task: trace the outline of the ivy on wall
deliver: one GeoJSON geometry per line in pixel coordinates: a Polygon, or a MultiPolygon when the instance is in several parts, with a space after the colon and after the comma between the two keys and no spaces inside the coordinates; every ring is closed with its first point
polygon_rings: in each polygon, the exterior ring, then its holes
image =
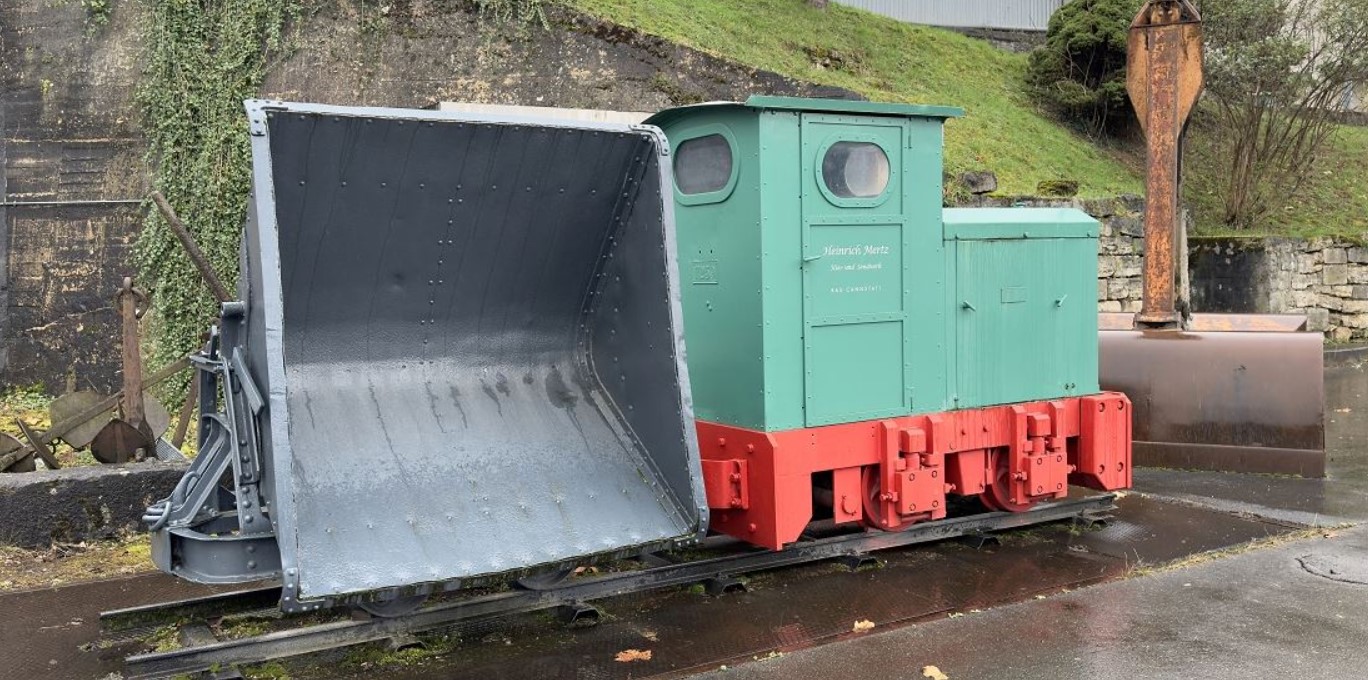
{"type": "MultiPolygon", "coordinates": [[[[242,101],[256,96],[272,55],[283,47],[282,29],[299,8],[299,0],[149,0],[149,13],[146,34],[147,70],[138,92],[153,173],[153,186],[165,194],[230,289],[237,277],[239,242],[250,185],[250,157],[248,131],[242,101]]],[[[199,345],[199,337],[217,313],[217,303],[155,207],[150,209],[134,253],[142,284],[152,292],[154,301],[150,353],[154,365],[161,366],[199,345]]]]}
{"type": "MultiPolygon", "coordinates": [[[[183,220],[225,284],[232,288],[237,279],[239,245],[250,187],[250,142],[242,100],[256,97],[272,61],[287,50],[284,27],[319,0],[146,0],[149,10],[146,34],[147,68],[138,95],[153,173],[153,187],[162,192],[183,220]]],[[[152,293],[154,301],[148,354],[153,366],[162,366],[199,346],[201,335],[218,313],[217,302],[157,210],[150,205],[134,254],[142,285],[152,293]]],[[[478,12],[483,21],[524,26],[546,23],[543,5],[550,0],[469,0],[455,3],[478,12]]],[[[357,3],[363,41],[375,43],[378,37],[366,28],[376,18],[374,0],[350,0],[357,3]]],[[[89,6],[107,7],[107,0],[82,0],[89,6]]],[[[380,15],[387,13],[390,5],[380,5],[380,15]]]]}

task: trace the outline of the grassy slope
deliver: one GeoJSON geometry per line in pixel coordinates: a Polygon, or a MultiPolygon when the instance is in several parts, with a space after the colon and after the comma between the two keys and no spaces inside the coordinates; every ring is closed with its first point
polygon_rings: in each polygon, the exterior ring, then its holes
{"type": "Polygon", "coordinates": [[[949,123],[946,140],[947,169],[953,173],[982,168],[996,172],[1001,194],[1033,194],[1040,180],[1078,179],[1084,197],[1142,192],[1140,178],[1119,158],[1043,116],[1030,102],[1020,86],[1027,59],[949,31],[906,24],[832,3],[826,10],[816,10],[801,0],[567,0],[583,11],[728,59],[803,80],[852,89],[874,100],[961,106],[968,117],[949,123]],[[809,55],[809,50],[836,51],[846,58],[843,68],[821,68],[809,55]]]}
{"type": "Polygon", "coordinates": [[[1343,126],[1320,153],[1313,176],[1304,186],[1299,196],[1281,209],[1272,212],[1257,231],[1233,231],[1219,225],[1223,209],[1219,193],[1223,188],[1224,166],[1222,160],[1214,158],[1205,144],[1200,129],[1194,134],[1189,148],[1184,200],[1194,211],[1197,232],[1206,235],[1230,235],[1253,236],[1272,234],[1288,236],[1342,236],[1360,240],[1368,239],[1368,128],[1343,126]]]}

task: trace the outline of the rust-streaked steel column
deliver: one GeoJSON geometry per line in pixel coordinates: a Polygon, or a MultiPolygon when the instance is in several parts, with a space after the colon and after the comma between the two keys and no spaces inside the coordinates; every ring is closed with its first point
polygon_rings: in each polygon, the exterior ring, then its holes
{"type": "Polygon", "coordinates": [[[1168,329],[1180,328],[1181,316],[1175,311],[1175,238],[1179,216],[1179,173],[1181,132],[1202,89],[1202,44],[1200,15],[1188,0],[1149,0],[1139,12],[1131,27],[1128,39],[1127,90],[1147,139],[1146,199],[1144,221],[1144,232],[1146,244],[1141,312],[1134,318],[1137,327],[1168,329]]]}

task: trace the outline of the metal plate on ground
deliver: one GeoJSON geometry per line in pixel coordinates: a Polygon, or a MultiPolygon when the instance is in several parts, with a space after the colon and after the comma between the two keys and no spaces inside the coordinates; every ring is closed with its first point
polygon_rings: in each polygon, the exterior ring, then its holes
{"type": "MultiPolygon", "coordinates": [[[[1307,330],[1307,319],[1306,315],[1290,314],[1240,314],[1194,313],[1186,325],[1188,331],[1298,332],[1307,330]]],[[[1131,331],[1135,329],[1134,314],[1128,313],[1099,313],[1099,330],[1131,331]]]]}

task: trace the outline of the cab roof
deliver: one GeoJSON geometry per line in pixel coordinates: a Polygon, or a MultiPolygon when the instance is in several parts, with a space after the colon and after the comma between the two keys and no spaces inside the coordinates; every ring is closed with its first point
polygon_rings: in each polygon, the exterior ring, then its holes
{"type": "Polygon", "coordinates": [[[653,115],[644,122],[653,125],[662,126],[701,111],[712,111],[731,108],[745,108],[761,110],[787,110],[817,113],[838,113],[864,115],[907,117],[922,117],[946,119],[964,116],[964,110],[956,107],[920,105],[849,100],[753,95],[744,102],[709,102],[663,110],[653,115]]]}

